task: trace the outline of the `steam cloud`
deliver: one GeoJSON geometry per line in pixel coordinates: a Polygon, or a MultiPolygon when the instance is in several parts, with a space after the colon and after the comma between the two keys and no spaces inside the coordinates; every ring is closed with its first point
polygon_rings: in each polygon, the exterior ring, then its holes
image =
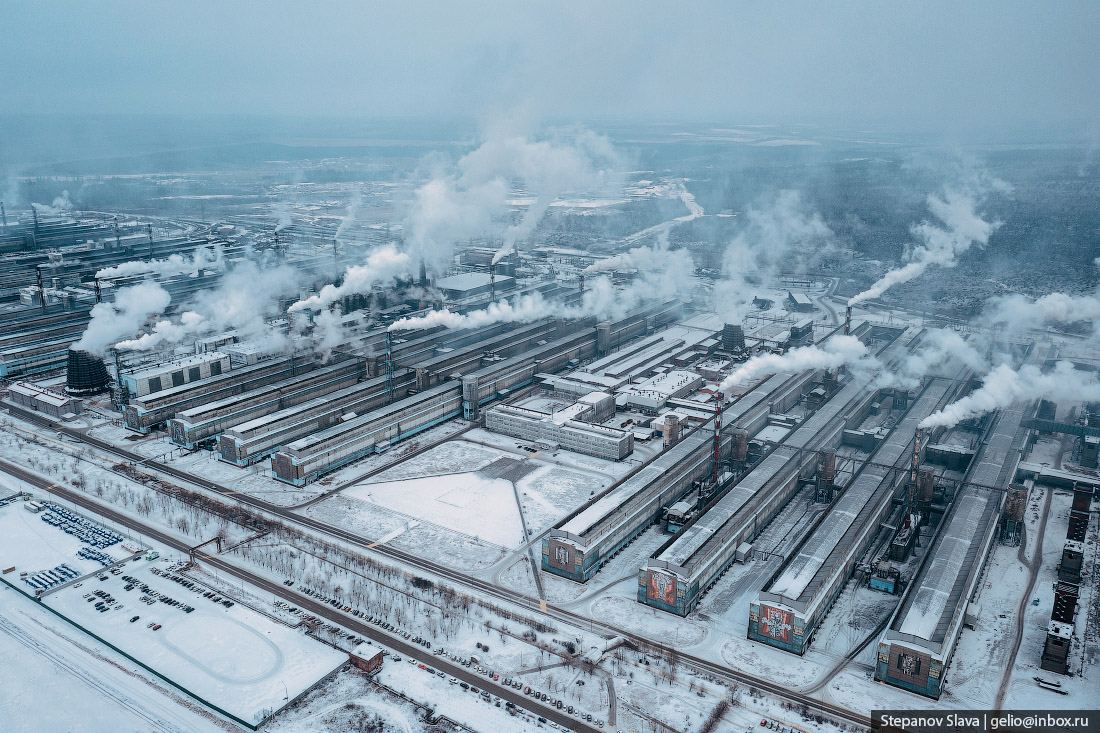
{"type": "Polygon", "coordinates": [[[916,351],[911,353],[892,370],[880,372],[876,377],[875,386],[880,388],[887,387],[913,388],[919,384],[920,380],[935,368],[954,359],[977,374],[985,373],[989,367],[987,360],[975,347],[955,331],[944,329],[930,330],[916,351]]]}
{"type": "Polygon", "coordinates": [[[728,245],[723,258],[723,279],[714,285],[714,310],[728,323],[740,323],[747,312],[758,288],[777,281],[781,270],[800,254],[813,247],[819,248],[831,240],[833,233],[818,213],[809,211],[803,202],[800,193],[794,190],[781,190],[773,198],[760,200],[746,211],[746,225],[728,245]]]}
{"type": "Polygon", "coordinates": [[[793,348],[784,354],[763,354],[752,357],[723,380],[718,391],[729,392],[734,386],[747,384],[760,377],[785,372],[795,372],[813,369],[836,368],[847,365],[858,365],[862,361],[866,363],[873,360],[864,344],[856,337],[845,334],[839,334],[832,337],[821,346],[809,346],[793,348]]]}
{"type": "Polygon", "coordinates": [[[132,335],[138,331],[149,316],[163,311],[171,301],[170,294],[154,281],[146,281],[130,287],[119,289],[112,302],[97,303],[91,310],[91,320],[81,338],[72,348],[102,356],[110,346],[120,339],[132,335]]]}
{"type": "Polygon", "coordinates": [[[345,271],[340,285],[326,284],[319,293],[292,304],[287,311],[292,313],[303,310],[323,310],[345,297],[354,294],[367,293],[376,285],[394,282],[398,278],[409,275],[412,267],[412,260],[407,253],[398,251],[394,245],[385,245],[375,249],[368,255],[365,263],[348,267],[345,271]]]}
{"type": "Polygon", "coordinates": [[[274,231],[279,232],[293,225],[293,219],[289,204],[285,202],[278,202],[273,208],[273,213],[278,217],[274,231]]]}
{"type": "MultiPolygon", "coordinates": [[[[1088,321],[1093,324],[1093,337],[1100,337],[1100,287],[1091,295],[1072,295],[1059,292],[1051,293],[1034,300],[1018,295],[1003,296],[991,299],[986,309],[985,318],[994,325],[1006,326],[1013,331],[1020,331],[1053,323],[1066,324],[1088,321]]],[[[1100,268],[1100,256],[1094,260],[1094,265],[1100,268]]]]}
{"type": "Polygon", "coordinates": [[[579,306],[571,306],[547,300],[536,293],[493,303],[484,309],[461,314],[445,309],[417,317],[403,318],[391,325],[390,330],[418,330],[442,326],[453,329],[478,327],[502,322],[525,323],[551,317],[570,319],[593,317],[604,319],[620,319],[645,302],[666,301],[681,295],[693,286],[694,262],[686,249],[667,251],[667,240],[661,240],[652,248],[638,248],[620,257],[629,257],[629,265],[640,270],[637,278],[625,289],[617,289],[606,276],[590,279],[579,306]]]}
{"type": "Polygon", "coordinates": [[[405,227],[409,252],[435,270],[449,263],[455,242],[476,237],[501,237],[503,241],[493,260],[494,264],[511,252],[517,242],[529,237],[549,206],[565,192],[598,190],[609,185],[619,164],[619,158],[607,138],[588,131],[581,131],[569,136],[538,140],[503,129],[493,129],[480,146],[460,159],[452,169],[439,170],[417,190],[405,227]],[[507,210],[507,199],[513,183],[518,182],[533,199],[517,223],[506,226],[498,222],[507,210]]]}
{"type": "Polygon", "coordinates": [[[64,190],[60,196],[54,198],[51,205],[36,203],[32,203],[32,207],[41,215],[50,216],[58,216],[73,209],[73,204],[68,190],[64,190]]]}
{"type": "Polygon", "coordinates": [[[115,278],[147,273],[165,276],[181,274],[191,274],[203,269],[223,269],[225,265],[223,251],[219,245],[209,248],[200,248],[195,250],[191,258],[175,254],[163,259],[130,261],[117,266],[103,269],[95,273],[95,279],[115,278]]]}
{"type": "Polygon", "coordinates": [[[288,344],[286,334],[268,324],[268,319],[277,315],[276,300],[294,292],[297,287],[297,273],[291,268],[285,266],[263,269],[248,260],[238,264],[222,278],[217,287],[196,294],[191,308],[181,314],[177,320],[163,319],[157,322],[152,330],[137,338],[119,343],[119,348],[145,351],[201,334],[235,329],[240,338],[257,344],[267,352],[282,351],[288,344]]]}
{"type": "Polygon", "coordinates": [[[926,221],[911,227],[911,233],[919,242],[908,254],[908,263],[887,273],[869,288],[848,300],[849,306],[880,297],[891,288],[919,277],[931,266],[954,267],[958,258],[976,244],[981,249],[1002,223],[985,221],[975,210],[990,187],[1002,190],[1008,185],[995,180],[992,184],[974,186],[972,191],[947,187],[942,197],[931,193],[927,199],[928,208],[939,221],[939,225],[926,221]]]}
{"type": "Polygon", "coordinates": [[[960,422],[1025,401],[1039,399],[1091,401],[1100,399],[1100,383],[1093,373],[1075,369],[1071,362],[1059,361],[1052,371],[1045,373],[1033,365],[1026,365],[1017,370],[1006,364],[998,365],[985,376],[981,387],[920,422],[920,428],[941,427],[952,427],[960,422]]]}
{"type": "Polygon", "coordinates": [[[669,250],[668,232],[662,232],[657,241],[652,247],[635,247],[623,253],[597,261],[585,268],[584,274],[588,274],[627,269],[636,269],[646,273],[656,273],[668,265],[670,258],[690,257],[686,250],[669,250]]]}

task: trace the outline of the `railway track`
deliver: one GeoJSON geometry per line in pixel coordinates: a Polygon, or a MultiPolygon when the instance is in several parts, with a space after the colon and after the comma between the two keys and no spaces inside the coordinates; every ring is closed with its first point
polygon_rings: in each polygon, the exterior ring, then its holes
{"type": "Polygon", "coordinates": [[[426,653],[425,649],[389,634],[379,628],[282,584],[258,575],[216,556],[192,548],[189,544],[98,502],[82,494],[45,479],[1,458],[0,469],[12,476],[137,532],[162,544],[200,559],[210,566],[229,574],[311,613],[378,642],[387,647],[482,689],[491,689],[496,696],[522,707],[530,712],[576,731],[598,733],[599,728],[579,721],[553,707],[536,702],[531,698],[513,689],[496,683],[438,655],[426,653]]]}
{"type": "MultiPolygon", "coordinates": [[[[538,599],[519,592],[510,590],[387,545],[372,546],[372,541],[347,530],[298,514],[289,509],[234,490],[177,468],[159,463],[148,467],[283,519],[416,568],[485,594],[593,631],[598,630],[609,637],[622,636],[641,648],[675,654],[680,661],[699,671],[728,682],[746,685],[827,715],[834,719],[866,728],[871,726],[870,717],[843,707],[822,701],[762,678],[709,661],[666,645],[661,642],[553,605],[542,608],[538,599]]],[[[21,417],[86,443],[131,462],[148,464],[148,458],[71,428],[61,426],[40,417],[17,411],[21,417]]]]}

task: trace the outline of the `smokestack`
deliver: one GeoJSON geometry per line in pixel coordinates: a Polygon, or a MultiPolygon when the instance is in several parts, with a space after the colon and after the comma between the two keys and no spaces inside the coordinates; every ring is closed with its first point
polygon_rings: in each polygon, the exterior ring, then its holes
{"type": "Polygon", "coordinates": [[[422,259],[419,266],[419,285],[422,287],[427,287],[428,284],[426,268],[426,262],[422,259]]]}
{"type": "Polygon", "coordinates": [[[724,394],[720,391],[715,394],[716,400],[714,424],[713,447],[712,480],[717,485],[720,471],[721,429],[724,394]]]}
{"type": "Polygon", "coordinates": [[[99,279],[98,278],[94,280],[94,287],[95,299],[97,304],[101,302],[101,288],[99,279]]]}
{"type": "Polygon", "coordinates": [[[490,284],[491,300],[495,301],[495,266],[490,263],[489,270],[490,284]]]}
{"type": "Polygon", "coordinates": [[[6,211],[4,207],[4,202],[0,200],[0,220],[2,220],[2,226],[6,231],[7,224],[6,215],[6,211]]]}
{"type": "Polygon", "coordinates": [[[846,311],[843,334],[850,334],[851,330],[852,306],[850,305],[846,307],[846,311]]]}
{"type": "Polygon", "coordinates": [[[911,478],[908,496],[910,507],[912,504],[917,490],[918,478],[920,467],[920,457],[924,436],[924,430],[918,427],[915,433],[914,442],[914,446],[911,464],[911,478]]]}
{"type": "Polygon", "coordinates": [[[33,228],[34,232],[37,233],[39,226],[38,218],[37,213],[37,209],[33,204],[31,207],[33,218],[34,223],[33,228]]]}
{"type": "Polygon", "coordinates": [[[335,236],[332,240],[332,244],[334,256],[334,265],[338,271],[340,266],[338,255],[338,251],[337,240],[335,236]]]}
{"type": "Polygon", "coordinates": [[[41,308],[44,314],[46,311],[46,299],[42,274],[40,267],[36,267],[36,276],[41,302],[41,308]]]}
{"type": "Polygon", "coordinates": [[[154,243],[153,242],[153,229],[151,223],[147,223],[146,228],[148,239],[150,244],[154,243]]]}

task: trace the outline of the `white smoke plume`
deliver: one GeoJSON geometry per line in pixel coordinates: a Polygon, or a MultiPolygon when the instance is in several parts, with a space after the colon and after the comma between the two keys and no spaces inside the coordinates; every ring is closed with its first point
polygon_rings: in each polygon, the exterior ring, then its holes
{"type": "Polygon", "coordinates": [[[151,350],[166,344],[173,344],[201,334],[231,330],[235,330],[240,338],[257,344],[267,352],[284,350],[288,344],[286,334],[270,325],[268,321],[277,315],[277,300],[294,292],[298,286],[298,275],[292,268],[285,266],[263,269],[248,260],[238,264],[224,276],[216,287],[196,294],[190,308],[182,313],[176,320],[164,319],[156,323],[152,330],[135,339],[119,343],[118,348],[138,350],[151,350]]]}
{"type": "Polygon", "coordinates": [[[864,344],[856,337],[844,333],[830,337],[822,346],[808,346],[794,348],[783,354],[761,354],[751,358],[731,373],[720,385],[719,391],[728,392],[737,385],[745,385],[761,377],[784,372],[796,372],[813,369],[834,368],[845,366],[870,367],[870,363],[874,361],[864,344]]]}
{"type": "Polygon", "coordinates": [[[909,354],[892,369],[879,371],[875,379],[875,386],[879,388],[894,387],[909,389],[918,386],[921,379],[930,373],[937,367],[954,360],[970,369],[976,374],[984,374],[989,368],[988,362],[975,346],[953,330],[945,329],[936,329],[928,332],[916,351],[909,354]]]}
{"type": "Polygon", "coordinates": [[[417,189],[405,227],[408,245],[413,256],[437,271],[449,263],[455,242],[478,237],[502,238],[502,245],[493,258],[494,264],[513,250],[516,243],[529,236],[552,203],[565,193],[601,189],[610,185],[620,164],[618,155],[606,138],[587,131],[535,140],[502,127],[489,131],[481,145],[460,159],[454,167],[437,170],[430,180],[417,189]],[[501,221],[507,210],[507,199],[513,184],[518,184],[532,199],[518,223],[507,225],[501,221]]]}
{"type": "Polygon", "coordinates": [[[1039,399],[1086,401],[1100,400],[1100,384],[1095,373],[1077,370],[1071,362],[1060,360],[1051,371],[1045,373],[1033,365],[1026,365],[1017,370],[1006,364],[999,365],[986,374],[981,387],[920,422],[920,428],[941,427],[950,428],[965,420],[978,417],[994,410],[1006,408],[1022,402],[1039,399]]]}
{"type": "Polygon", "coordinates": [[[349,295],[369,293],[373,286],[391,283],[398,278],[411,275],[413,264],[408,253],[398,251],[394,245],[384,245],[373,250],[367,257],[365,263],[348,267],[345,271],[340,285],[326,284],[319,293],[301,300],[291,305],[288,311],[292,313],[303,310],[322,310],[349,295]]]}
{"type": "Polygon", "coordinates": [[[819,250],[833,240],[833,233],[818,213],[807,209],[798,190],[781,190],[774,197],[762,199],[746,211],[745,226],[729,244],[723,256],[723,279],[717,282],[714,289],[714,310],[728,323],[741,323],[760,287],[777,282],[782,270],[806,254],[811,248],[819,250]]]}
{"type": "Polygon", "coordinates": [[[357,188],[353,193],[344,215],[341,219],[334,236],[335,241],[340,242],[347,232],[357,219],[359,211],[362,205],[362,192],[357,188]]]}
{"type": "Polygon", "coordinates": [[[685,249],[675,250],[669,250],[668,232],[662,232],[653,246],[649,247],[636,247],[622,253],[597,261],[585,268],[584,274],[622,270],[635,269],[647,273],[655,273],[659,272],[668,265],[670,259],[686,257],[690,260],[690,255],[685,249]]]}
{"type": "MultiPolygon", "coordinates": [[[[1092,294],[1075,295],[1059,292],[1051,293],[1034,300],[1021,295],[1002,296],[991,299],[985,310],[984,317],[986,321],[1014,332],[1041,327],[1047,324],[1066,324],[1088,322],[1092,324],[1094,337],[1100,338],[1100,286],[1092,294]]],[[[1100,258],[1095,258],[1094,265],[1100,268],[1100,258]]]]}
{"type": "Polygon", "coordinates": [[[60,196],[54,198],[51,205],[36,203],[32,203],[32,207],[37,211],[39,215],[52,216],[58,216],[73,209],[73,204],[68,190],[64,190],[60,196]]]}
{"type": "Polygon", "coordinates": [[[272,211],[275,215],[277,219],[274,231],[279,232],[293,225],[293,217],[291,211],[290,206],[287,202],[281,201],[272,206],[272,211]]]}
{"type": "MultiPolygon", "coordinates": [[[[976,210],[988,190],[977,186],[977,189],[947,188],[942,196],[931,194],[927,197],[927,207],[940,224],[925,221],[910,228],[911,233],[918,242],[907,254],[908,263],[887,273],[869,288],[848,300],[849,306],[880,297],[891,288],[919,277],[931,266],[954,267],[959,257],[976,244],[980,249],[987,244],[991,236],[1002,224],[998,221],[986,221],[976,210]]],[[[992,186],[1002,191],[1005,184],[1001,182],[992,186]]]]}
{"type": "Polygon", "coordinates": [[[321,355],[323,361],[327,361],[334,349],[344,343],[347,338],[340,315],[335,310],[324,310],[317,314],[313,322],[313,329],[311,335],[312,349],[321,355]]]}
{"type": "Polygon", "coordinates": [[[406,317],[394,322],[389,328],[390,331],[422,330],[442,326],[449,329],[460,329],[480,327],[496,323],[523,323],[532,322],[555,314],[556,305],[535,293],[517,297],[510,301],[505,299],[492,303],[486,308],[463,314],[446,309],[431,312],[421,317],[406,317]]]}
{"type": "Polygon", "coordinates": [[[593,317],[600,319],[621,319],[646,302],[662,302],[684,295],[693,285],[694,263],[686,248],[665,253],[659,258],[653,257],[656,249],[640,248],[649,254],[639,255],[633,262],[647,268],[640,271],[638,277],[624,289],[616,288],[609,278],[602,276],[590,279],[579,305],[571,306],[547,300],[537,293],[498,301],[483,309],[462,314],[446,309],[432,312],[423,316],[403,318],[391,325],[390,330],[419,330],[440,326],[453,329],[478,327],[502,322],[525,323],[552,317],[570,319],[593,317]]]}
{"type": "Polygon", "coordinates": [[[189,259],[176,253],[164,259],[142,260],[135,260],[95,272],[95,279],[101,279],[130,276],[145,273],[165,276],[181,274],[191,274],[203,269],[224,269],[225,264],[223,249],[218,245],[208,248],[197,248],[189,259]]]}
{"type": "Polygon", "coordinates": [[[119,289],[112,302],[97,303],[91,310],[91,320],[80,339],[72,347],[102,356],[117,340],[136,334],[149,316],[162,312],[171,301],[170,294],[154,281],[145,281],[133,286],[119,289]]]}

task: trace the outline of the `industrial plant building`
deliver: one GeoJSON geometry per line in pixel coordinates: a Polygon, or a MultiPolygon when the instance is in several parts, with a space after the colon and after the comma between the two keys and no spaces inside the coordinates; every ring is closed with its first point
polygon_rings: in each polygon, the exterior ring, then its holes
{"type": "Polygon", "coordinates": [[[490,430],[533,442],[611,460],[621,460],[633,452],[633,436],[631,432],[587,422],[587,418],[596,416],[594,406],[579,402],[558,412],[544,413],[529,409],[510,405],[500,405],[486,411],[486,427],[490,430]]]}

